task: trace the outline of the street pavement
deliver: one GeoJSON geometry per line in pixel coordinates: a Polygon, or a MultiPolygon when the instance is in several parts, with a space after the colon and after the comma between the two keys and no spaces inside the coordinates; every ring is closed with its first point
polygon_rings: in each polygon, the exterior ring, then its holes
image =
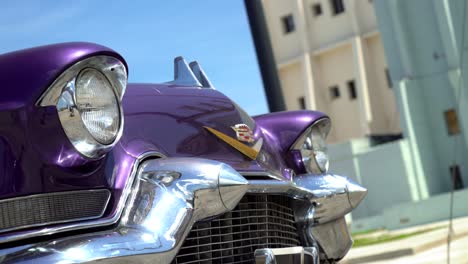
{"type": "MultiPolygon", "coordinates": [[[[444,263],[448,263],[446,258],[447,254],[447,245],[441,245],[430,249],[416,254],[411,256],[402,257],[388,260],[369,262],[363,262],[363,264],[395,264],[406,263],[417,264],[438,263],[436,264],[444,263]]],[[[450,264],[468,264],[468,238],[467,236],[451,243],[450,264]]]]}
{"type": "MultiPolygon", "coordinates": [[[[388,231],[387,234],[396,235],[406,233],[412,233],[416,231],[438,228],[438,229],[421,234],[412,236],[404,239],[362,247],[353,248],[340,263],[346,264],[367,263],[446,263],[446,252],[448,225],[448,220],[394,231],[388,231]]],[[[468,263],[468,217],[455,219],[453,222],[453,228],[454,232],[452,242],[451,264],[456,263],[468,263]]]]}

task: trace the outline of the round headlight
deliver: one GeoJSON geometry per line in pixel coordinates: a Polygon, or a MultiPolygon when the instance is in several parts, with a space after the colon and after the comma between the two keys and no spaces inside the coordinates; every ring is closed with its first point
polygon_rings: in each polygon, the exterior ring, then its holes
{"type": "Polygon", "coordinates": [[[112,85],[109,81],[102,73],[95,69],[91,68],[87,68],[80,72],[75,82],[76,102],[78,110],[85,127],[95,140],[102,144],[110,144],[116,139],[120,126],[120,112],[117,98],[113,91],[112,85]]]}
{"type": "Polygon", "coordinates": [[[304,132],[299,138],[294,145],[292,149],[300,151],[302,162],[307,172],[312,173],[323,173],[328,171],[329,165],[329,160],[327,152],[326,138],[330,129],[330,122],[328,118],[325,118],[320,120],[315,123],[304,132]]]}
{"type": "Polygon", "coordinates": [[[125,66],[119,59],[108,56],[95,56],[83,60],[71,66],[57,78],[38,101],[39,106],[50,106],[55,105],[63,130],[75,149],[84,156],[90,158],[100,158],[114,147],[123,131],[124,118],[122,113],[121,102],[126,86],[127,75],[125,66]]]}
{"type": "Polygon", "coordinates": [[[328,156],[327,152],[327,148],[324,136],[320,132],[318,127],[314,126],[311,130],[309,135],[305,139],[305,141],[301,149],[301,153],[305,162],[306,168],[311,172],[317,172],[317,167],[320,172],[325,172],[328,170],[329,164],[328,156]]]}

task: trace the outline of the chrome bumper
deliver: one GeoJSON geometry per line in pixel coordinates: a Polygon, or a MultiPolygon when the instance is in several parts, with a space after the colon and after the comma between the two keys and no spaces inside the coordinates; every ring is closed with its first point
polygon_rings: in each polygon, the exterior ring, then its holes
{"type": "Polygon", "coordinates": [[[343,216],[352,210],[364,197],[367,191],[363,188],[344,177],[335,175],[300,175],[290,182],[273,180],[263,181],[248,181],[228,165],[216,161],[193,158],[166,158],[146,161],[141,164],[130,196],[123,214],[117,226],[109,230],[72,236],[0,250],[0,262],[27,263],[31,262],[52,263],[75,263],[99,261],[99,263],[171,263],[194,223],[202,219],[216,216],[232,210],[247,192],[258,193],[277,193],[309,201],[306,206],[302,202],[295,210],[295,218],[303,233],[307,246],[312,246],[318,243],[329,259],[340,259],[346,254],[352,244],[343,216]]]}
{"type": "Polygon", "coordinates": [[[320,260],[319,257],[319,253],[317,247],[290,247],[288,248],[282,248],[268,249],[270,248],[262,249],[257,249],[254,254],[255,258],[255,264],[288,264],[292,263],[297,264],[319,264],[320,260]]]}

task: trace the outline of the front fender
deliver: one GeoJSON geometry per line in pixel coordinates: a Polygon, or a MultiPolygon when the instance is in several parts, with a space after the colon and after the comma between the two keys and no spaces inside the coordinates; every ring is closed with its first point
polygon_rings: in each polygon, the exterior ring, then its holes
{"type": "Polygon", "coordinates": [[[277,112],[253,117],[257,124],[263,128],[264,132],[268,134],[278,142],[280,149],[283,153],[286,153],[295,141],[307,128],[318,120],[329,116],[319,111],[303,110],[297,111],[277,112]]]}
{"type": "Polygon", "coordinates": [[[13,52],[0,55],[0,82],[2,89],[2,95],[0,98],[0,106],[18,106],[31,103],[38,99],[43,91],[68,67],[79,61],[92,56],[101,55],[107,55],[115,57],[123,62],[128,69],[124,59],[116,52],[106,47],[91,43],[75,42],[71,42],[37,47],[13,52]]]}

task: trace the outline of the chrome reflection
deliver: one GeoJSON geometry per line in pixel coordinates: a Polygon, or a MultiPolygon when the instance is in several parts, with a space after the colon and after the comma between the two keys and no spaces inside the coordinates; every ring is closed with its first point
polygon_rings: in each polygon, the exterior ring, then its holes
{"type": "Polygon", "coordinates": [[[215,89],[200,65],[197,61],[193,61],[189,63],[189,67],[190,67],[193,73],[204,88],[208,88],[215,89]]]}
{"type": "Polygon", "coordinates": [[[277,264],[277,262],[274,254],[272,250],[273,249],[266,248],[268,249],[259,249],[255,250],[254,257],[255,255],[255,264],[277,264]]]}
{"type": "Polygon", "coordinates": [[[126,263],[140,263],[141,261],[159,263],[168,263],[172,260],[194,223],[199,220],[221,214],[231,210],[245,194],[248,188],[248,181],[228,165],[215,161],[203,159],[189,158],[177,158],[169,159],[164,158],[142,162],[125,210],[120,222],[113,230],[62,238],[33,245],[19,247],[16,251],[12,249],[0,250],[0,260],[7,262],[28,262],[33,260],[48,263],[68,263],[98,261],[104,263],[116,261],[116,257],[126,263]],[[161,182],[169,176],[173,178],[171,182],[161,182]],[[87,254],[77,254],[84,251],[87,254]],[[234,205],[231,200],[236,201],[234,205]]]}
{"type": "Polygon", "coordinates": [[[52,84],[43,94],[36,103],[37,106],[56,106],[57,112],[64,131],[71,143],[78,152],[88,158],[96,159],[101,157],[112,149],[118,141],[122,135],[124,122],[123,113],[121,102],[127,83],[127,71],[125,65],[118,59],[110,56],[102,55],[98,55],[82,60],[74,64],[65,70],[52,84]],[[75,86],[81,72],[86,69],[93,70],[102,75],[104,79],[108,82],[117,106],[118,122],[118,128],[113,138],[108,142],[100,142],[91,134],[83,121],[81,111],[77,104],[76,91],[75,86]]]}
{"type": "MultiPolygon", "coordinates": [[[[89,228],[109,226],[118,222],[122,215],[126,205],[127,199],[130,195],[132,188],[139,166],[143,161],[151,158],[152,159],[166,158],[166,156],[162,153],[154,151],[149,151],[140,155],[133,163],[130,175],[125,178],[127,182],[120,183],[124,186],[113,216],[109,218],[102,218],[89,221],[77,222],[49,227],[44,227],[40,229],[33,229],[19,232],[2,234],[0,237],[0,244],[24,239],[28,239],[40,236],[49,235],[64,232],[89,228]]],[[[125,167],[125,165],[129,166],[127,160],[124,160],[120,165],[125,167]]],[[[120,184],[115,185],[119,186],[120,184]]]]}
{"type": "Polygon", "coordinates": [[[315,175],[311,174],[296,175],[292,182],[269,180],[253,180],[249,181],[249,192],[256,193],[283,193],[294,198],[305,199],[311,202],[304,208],[298,208],[296,209],[305,213],[301,214],[309,214],[310,206],[313,206],[315,210],[313,220],[315,224],[325,223],[337,219],[353,210],[364,198],[368,190],[346,177],[330,174],[315,175]]]}
{"type": "Polygon", "coordinates": [[[178,86],[199,87],[202,87],[202,85],[199,81],[190,67],[182,56],[181,56],[174,58],[174,80],[167,83],[178,86]]]}
{"type": "Polygon", "coordinates": [[[337,261],[343,258],[352,246],[353,242],[350,235],[344,216],[342,217],[327,223],[319,225],[313,225],[308,227],[308,232],[306,232],[310,239],[314,239],[321,247],[328,259],[336,260],[337,261]]]}
{"type": "Polygon", "coordinates": [[[319,253],[319,249],[315,246],[313,247],[300,247],[278,248],[273,248],[257,249],[254,254],[255,258],[255,264],[279,264],[287,262],[287,263],[308,264],[320,264],[319,253]]]}
{"type": "Polygon", "coordinates": [[[265,181],[258,180],[250,181],[250,187],[249,192],[259,193],[285,193],[297,199],[305,199],[309,203],[295,203],[294,213],[299,230],[302,230],[303,238],[307,246],[312,246],[317,242],[325,252],[327,259],[340,260],[348,252],[352,245],[352,240],[343,216],[352,211],[364,198],[368,190],[346,177],[330,174],[324,174],[320,175],[299,175],[295,177],[292,183],[271,180],[265,181]]]}
{"type": "Polygon", "coordinates": [[[9,262],[27,262],[38,261],[48,263],[69,263],[98,261],[102,263],[170,263],[173,259],[195,222],[231,211],[246,193],[270,193],[283,194],[298,199],[295,211],[296,221],[304,236],[305,246],[312,247],[320,245],[328,259],[341,259],[353,245],[343,216],[350,211],[363,199],[367,190],[345,177],[330,174],[318,175],[298,175],[293,181],[259,180],[248,181],[228,165],[217,161],[193,158],[163,158],[144,161],[139,168],[123,214],[117,226],[110,230],[72,236],[20,247],[0,250],[0,261],[9,262]]]}

